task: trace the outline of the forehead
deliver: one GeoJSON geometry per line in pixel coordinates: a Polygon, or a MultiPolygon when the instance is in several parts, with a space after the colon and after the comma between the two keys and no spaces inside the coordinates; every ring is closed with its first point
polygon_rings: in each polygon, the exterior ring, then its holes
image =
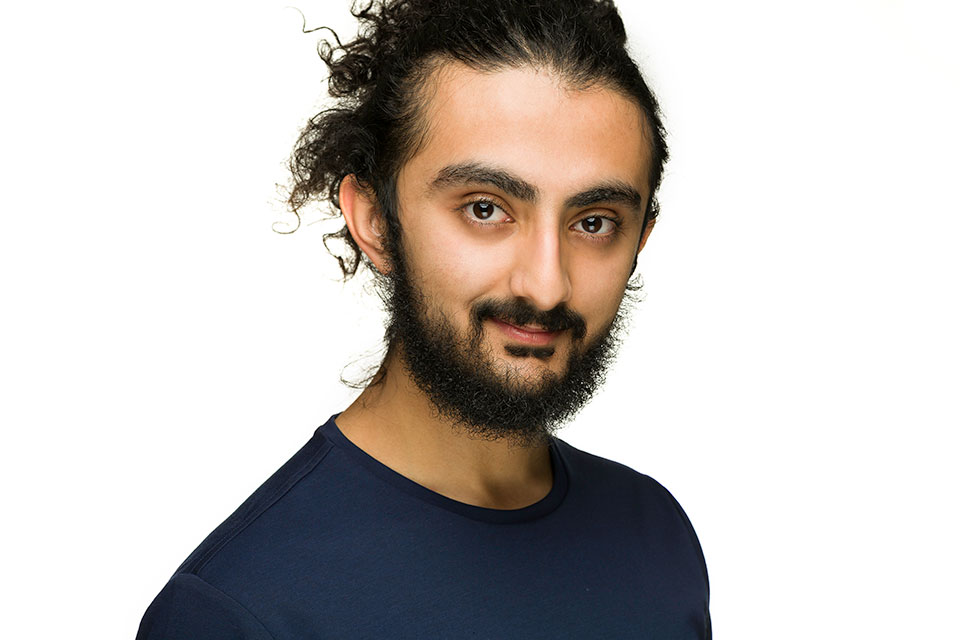
{"type": "Polygon", "coordinates": [[[598,182],[616,180],[630,184],[648,198],[651,157],[651,146],[645,134],[645,118],[636,103],[617,91],[601,86],[578,89],[568,87],[557,74],[546,70],[523,67],[490,72],[474,70],[458,63],[445,63],[435,72],[425,91],[421,114],[426,126],[426,134],[417,152],[400,171],[399,182],[415,188],[430,181],[441,168],[458,163],[475,163],[501,167],[531,183],[546,194],[563,195],[598,182]]]}

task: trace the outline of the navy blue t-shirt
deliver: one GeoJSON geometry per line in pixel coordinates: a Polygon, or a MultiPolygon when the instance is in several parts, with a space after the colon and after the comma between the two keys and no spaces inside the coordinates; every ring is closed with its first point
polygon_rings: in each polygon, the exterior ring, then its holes
{"type": "Polygon", "coordinates": [[[138,640],[424,638],[637,638],[653,640],[710,638],[707,571],[695,533],[676,500],[655,481],[624,466],[580,451],[555,437],[550,443],[553,488],[540,502],[518,510],[498,510],[466,505],[426,489],[378,462],[347,439],[330,418],[301,449],[191,554],[148,608],[141,623],[138,640]]]}

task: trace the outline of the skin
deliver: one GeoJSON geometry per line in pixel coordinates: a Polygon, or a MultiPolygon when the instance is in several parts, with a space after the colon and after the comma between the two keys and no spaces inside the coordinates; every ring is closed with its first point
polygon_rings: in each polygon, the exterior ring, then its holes
{"type": "MultiPolygon", "coordinates": [[[[609,88],[570,89],[554,72],[527,67],[482,73],[456,63],[446,63],[434,75],[424,115],[429,126],[424,143],[398,174],[399,214],[410,272],[436,311],[443,312],[462,336],[469,334],[471,306],[479,300],[521,298],[546,311],[563,303],[584,317],[589,342],[613,319],[621,303],[634,261],[653,225],[641,236],[642,212],[650,196],[647,181],[651,159],[642,113],[632,100],[609,88]],[[522,181],[526,191],[502,180],[504,175],[522,181]],[[622,192],[633,191],[641,201],[631,201],[622,192]],[[479,199],[496,205],[475,205],[479,199]]],[[[519,509],[542,499],[552,487],[552,473],[547,446],[517,447],[507,442],[475,439],[439,417],[425,394],[412,382],[399,359],[390,359],[384,384],[366,389],[336,421],[345,436],[381,463],[431,490],[464,503],[496,509],[519,509]]],[[[515,370],[532,384],[547,371],[563,375],[573,342],[569,331],[545,334],[539,326],[513,327],[486,320],[482,337],[498,371],[515,370]],[[508,345],[556,347],[554,356],[544,359],[513,356],[504,349],[508,345]]],[[[381,242],[381,221],[373,198],[350,176],[342,182],[340,201],[345,220],[359,246],[381,272],[391,268],[381,242]]]]}

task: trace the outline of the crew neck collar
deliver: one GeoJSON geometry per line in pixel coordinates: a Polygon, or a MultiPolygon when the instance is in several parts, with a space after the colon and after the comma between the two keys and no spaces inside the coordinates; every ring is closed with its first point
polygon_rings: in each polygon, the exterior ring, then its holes
{"type": "Polygon", "coordinates": [[[358,447],[341,432],[335,421],[339,414],[335,414],[316,431],[370,472],[397,489],[440,508],[474,520],[497,524],[507,524],[524,522],[545,516],[557,508],[567,493],[568,477],[566,466],[560,453],[557,439],[551,436],[548,446],[553,474],[553,483],[550,492],[539,501],[519,509],[494,509],[467,504],[444,496],[413,481],[383,464],[358,447]]]}

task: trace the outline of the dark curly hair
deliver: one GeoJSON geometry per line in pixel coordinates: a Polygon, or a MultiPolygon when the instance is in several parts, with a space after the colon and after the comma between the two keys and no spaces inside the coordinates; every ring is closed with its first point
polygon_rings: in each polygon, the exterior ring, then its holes
{"type": "MultiPolygon", "coordinates": [[[[635,100],[645,115],[652,146],[652,166],[649,182],[651,196],[643,223],[650,224],[659,212],[655,195],[668,154],[658,103],[627,51],[625,27],[612,0],[368,0],[352,6],[352,14],[361,22],[357,38],[342,44],[336,33],[319,44],[319,55],[329,69],[329,92],[337,104],[313,117],[301,133],[290,159],[292,182],[287,204],[300,221],[300,209],[311,201],[328,201],[334,206],[333,217],[340,217],[339,190],[343,178],[353,173],[361,186],[374,192],[386,222],[388,235],[399,233],[395,190],[397,172],[422,143],[426,128],[421,116],[425,87],[433,71],[444,62],[456,61],[477,70],[490,71],[527,65],[552,69],[574,88],[606,85],[635,100]]],[[[345,279],[355,274],[361,262],[368,262],[345,226],[324,236],[325,245],[337,259],[345,279]],[[330,247],[330,240],[344,242],[341,252],[330,247]]]]}

